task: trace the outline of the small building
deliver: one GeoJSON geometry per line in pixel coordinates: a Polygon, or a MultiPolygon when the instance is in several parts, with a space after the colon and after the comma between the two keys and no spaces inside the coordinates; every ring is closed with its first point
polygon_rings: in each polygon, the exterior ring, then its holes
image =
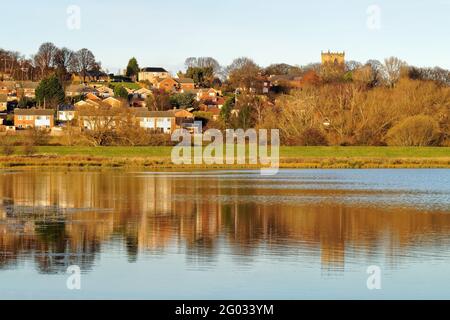
{"type": "Polygon", "coordinates": [[[14,111],[14,127],[22,129],[31,128],[50,129],[54,127],[54,111],[49,109],[38,109],[34,108],[28,109],[17,109],[17,107],[14,111]]]}
{"type": "Polygon", "coordinates": [[[140,69],[142,70],[138,73],[138,80],[141,81],[148,81],[154,84],[154,80],[158,78],[163,79],[168,78],[170,77],[170,73],[166,70],[164,68],[158,67],[147,67],[147,68],[140,69]]]}

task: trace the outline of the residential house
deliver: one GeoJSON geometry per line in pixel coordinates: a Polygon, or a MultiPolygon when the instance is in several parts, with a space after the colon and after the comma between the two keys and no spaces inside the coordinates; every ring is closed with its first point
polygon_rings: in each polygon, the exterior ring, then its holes
{"type": "Polygon", "coordinates": [[[110,97],[103,100],[102,103],[107,105],[111,107],[114,107],[118,108],[122,106],[123,105],[122,101],[112,97],[110,97]]]}
{"type": "Polygon", "coordinates": [[[168,111],[150,111],[145,108],[133,108],[132,112],[133,111],[139,123],[140,127],[145,129],[167,134],[171,134],[176,128],[176,117],[174,112],[168,111]]]}
{"type": "Polygon", "coordinates": [[[177,78],[179,79],[175,79],[179,84],[179,86],[180,90],[185,91],[194,90],[195,88],[195,83],[193,79],[187,78],[177,78]]]}
{"type": "Polygon", "coordinates": [[[200,89],[197,93],[197,100],[200,101],[204,101],[215,97],[219,97],[222,96],[222,92],[213,88],[208,88],[210,89],[200,89]]]}
{"type": "Polygon", "coordinates": [[[28,109],[17,109],[17,107],[14,111],[14,123],[15,127],[23,129],[28,128],[33,128],[50,129],[54,127],[54,111],[47,109],[38,109],[34,108],[28,109]]]}
{"type": "Polygon", "coordinates": [[[138,80],[141,81],[148,81],[152,83],[154,83],[155,79],[163,79],[168,78],[170,77],[170,73],[166,70],[164,68],[158,67],[147,67],[147,68],[140,69],[142,70],[138,73],[138,80]]]}
{"type": "Polygon", "coordinates": [[[153,94],[152,90],[148,89],[143,87],[143,88],[138,89],[133,92],[135,96],[136,94],[138,98],[142,99],[146,99],[153,94]]]}
{"type": "Polygon", "coordinates": [[[180,87],[180,84],[175,79],[171,78],[165,78],[163,79],[157,79],[156,82],[156,87],[161,90],[166,90],[164,91],[171,92],[178,91],[180,87]]]}
{"type": "Polygon", "coordinates": [[[88,99],[86,100],[82,100],[74,104],[75,108],[86,107],[90,106],[93,107],[100,107],[101,101],[97,101],[88,99]]]}
{"type": "Polygon", "coordinates": [[[174,109],[170,111],[175,115],[176,120],[176,124],[177,128],[181,128],[185,126],[184,125],[188,123],[191,124],[194,122],[195,116],[190,112],[184,109],[174,109]]]}
{"type": "Polygon", "coordinates": [[[98,91],[98,95],[102,98],[114,97],[114,91],[113,89],[106,86],[95,87],[94,85],[94,88],[98,91]]]}
{"type": "Polygon", "coordinates": [[[57,116],[57,120],[63,122],[69,122],[75,119],[76,117],[77,111],[76,111],[74,106],[72,105],[60,105],[58,108],[57,116]]]}
{"type": "Polygon", "coordinates": [[[90,92],[86,94],[85,98],[89,100],[98,101],[96,102],[101,101],[103,100],[97,96],[97,95],[92,92],[90,92]]]}
{"type": "Polygon", "coordinates": [[[8,100],[8,96],[5,94],[0,94],[0,112],[5,111],[7,111],[8,100]]]}
{"type": "Polygon", "coordinates": [[[76,107],[80,127],[86,130],[111,129],[115,127],[116,125],[118,114],[117,109],[108,106],[102,105],[98,107],[94,107],[90,105],[76,107]]]}
{"type": "Polygon", "coordinates": [[[221,109],[225,103],[225,99],[222,97],[218,96],[214,96],[214,97],[207,98],[206,100],[203,100],[203,104],[204,104],[209,108],[217,108],[221,109]]]}
{"type": "Polygon", "coordinates": [[[20,91],[20,97],[30,98],[34,99],[36,97],[35,95],[35,91],[39,84],[38,82],[26,81],[21,83],[18,92],[18,96],[20,91]]]}
{"type": "Polygon", "coordinates": [[[95,87],[88,86],[81,84],[75,85],[77,84],[68,85],[65,91],[67,97],[75,97],[83,95],[86,95],[90,93],[94,95],[98,95],[98,92],[95,87]]]}
{"type": "Polygon", "coordinates": [[[72,85],[68,85],[65,90],[65,93],[67,97],[74,97],[82,95],[84,92],[85,85],[81,85],[71,84],[72,85]]]}

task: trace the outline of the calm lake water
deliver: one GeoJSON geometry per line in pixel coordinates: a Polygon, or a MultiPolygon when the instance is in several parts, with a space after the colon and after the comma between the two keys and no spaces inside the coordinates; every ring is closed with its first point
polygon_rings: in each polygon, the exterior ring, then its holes
{"type": "Polygon", "coordinates": [[[261,177],[258,171],[214,171],[189,173],[130,171],[72,171],[40,169],[36,170],[0,171],[0,298],[115,299],[304,299],[312,298],[335,299],[408,299],[425,298],[450,299],[450,170],[285,170],[273,177],[261,177]],[[71,291],[66,288],[67,267],[77,264],[81,269],[81,291],[71,291]],[[367,268],[374,264],[382,269],[382,290],[367,290],[367,268]]]}

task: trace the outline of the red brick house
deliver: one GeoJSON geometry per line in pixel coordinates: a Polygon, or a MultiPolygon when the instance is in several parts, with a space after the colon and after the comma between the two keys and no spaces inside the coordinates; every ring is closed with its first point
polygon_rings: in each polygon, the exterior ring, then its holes
{"type": "Polygon", "coordinates": [[[22,129],[31,128],[35,128],[50,129],[54,127],[54,111],[47,109],[40,109],[33,108],[29,109],[14,109],[14,127],[22,129]]]}

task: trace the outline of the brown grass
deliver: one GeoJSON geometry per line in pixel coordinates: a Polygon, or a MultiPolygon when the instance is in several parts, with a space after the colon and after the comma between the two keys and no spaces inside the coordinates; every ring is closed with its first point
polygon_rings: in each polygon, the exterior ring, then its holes
{"type": "MultiPolygon", "coordinates": [[[[109,168],[135,168],[139,167],[157,169],[256,169],[261,167],[254,165],[175,165],[169,159],[163,158],[141,157],[113,157],[69,156],[35,155],[37,156],[6,156],[0,157],[0,167],[4,168],[25,167],[55,167],[78,168],[88,167],[109,168]]],[[[281,158],[280,168],[308,168],[327,169],[331,168],[340,169],[350,168],[354,169],[377,168],[450,168],[450,158],[333,158],[281,158]]]]}

